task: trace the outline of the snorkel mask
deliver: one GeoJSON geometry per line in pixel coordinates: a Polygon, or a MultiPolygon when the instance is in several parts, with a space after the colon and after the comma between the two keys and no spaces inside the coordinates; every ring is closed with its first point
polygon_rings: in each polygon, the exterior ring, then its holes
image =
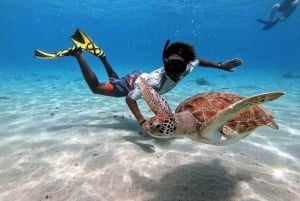
{"type": "Polygon", "coordinates": [[[164,66],[165,70],[170,77],[175,81],[179,80],[182,76],[182,75],[186,70],[187,64],[183,58],[177,54],[175,53],[171,55],[167,55],[167,50],[169,46],[170,42],[170,40],[167,40],[164,47],[162,55],[163,61],[164,66]]]}

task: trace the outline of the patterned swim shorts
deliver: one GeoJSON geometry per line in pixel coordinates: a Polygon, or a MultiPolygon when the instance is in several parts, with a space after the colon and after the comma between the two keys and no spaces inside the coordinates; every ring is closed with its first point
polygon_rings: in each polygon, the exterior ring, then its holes
{"type": "Polygon", "coordinates": [[[110,78],[110,82],[112,86],[112,93],[111,95],[115,97],[122,97],[127,96],[130,91],[133,90],[135,81],[138,77],[138,76],[142,74],[142,71],[133,71],[133,72],[126,75],[125,76],[118,79],[114,78],[110,78]]]}

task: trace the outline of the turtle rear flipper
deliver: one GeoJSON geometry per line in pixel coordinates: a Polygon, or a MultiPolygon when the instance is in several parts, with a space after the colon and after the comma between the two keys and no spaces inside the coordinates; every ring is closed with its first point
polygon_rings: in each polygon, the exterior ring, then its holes
{"type": "Polygon", "coordinates": [[[206,122],[201,129],[199,138],[203,141],[205,141],[210,144],[221,145],[231,144],[243,138],[249,134],[249,132],[242,133],[231,138],[224,138],[220,132],[224,124],[228,121],[232,120],[237,115],[243,112],[256,105],[271,101],[276,99],[285,94],[282,92],[270,92],[268,93],[264,93],[255,95],[241,100],[229,106],[221,111],[216,115],[206,122]]]}

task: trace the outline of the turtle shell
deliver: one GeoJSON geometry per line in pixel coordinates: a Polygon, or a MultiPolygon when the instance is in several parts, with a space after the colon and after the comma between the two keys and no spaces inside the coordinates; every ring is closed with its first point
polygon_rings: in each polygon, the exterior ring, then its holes
{"type": "MultiPolygon", "coordinates": [[[[201,127],[204,123],[222,110],[245,97],[227,92],[209,92],[195,95],[185,100],[176,108],[175,113],[186,111],[191,112],[198,121],[198,125],[201,127]]],[[[230,135],[232,131],[240,133],[247,132],[251,131],[261,126],[270,126],[271,128],[278,129],[278,125],[275,123],[273,115],[262,106],[258,105],[259,106],[254,106],[249,109],[248,110],[237,115],[235,118],[223,125],[222,130],[224,134],[230,135]]]]}

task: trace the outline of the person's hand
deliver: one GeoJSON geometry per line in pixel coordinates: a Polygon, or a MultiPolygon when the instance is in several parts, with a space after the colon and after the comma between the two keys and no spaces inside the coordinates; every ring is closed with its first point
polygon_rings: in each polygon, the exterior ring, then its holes
{"type": "Polygon", "coordinates": [[[218,68],[224,70],[232,72],[235,70],[234,68],[241,65],[243,62],[242,60],[238,58],[233,58],[235,59],[228,60],[224,62],[219,63],[219,64],[218,68]]]}

